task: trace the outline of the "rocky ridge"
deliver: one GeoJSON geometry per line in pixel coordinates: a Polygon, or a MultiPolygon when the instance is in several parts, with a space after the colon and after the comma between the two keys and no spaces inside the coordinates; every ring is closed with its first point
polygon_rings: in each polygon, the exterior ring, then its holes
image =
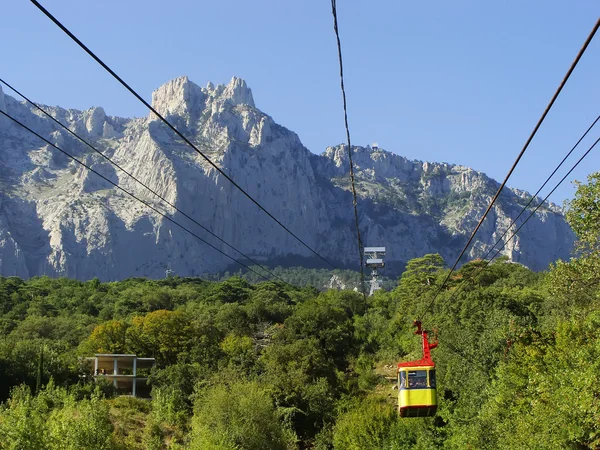
{"type": "MultiPolygon", "coordinates": [[[[0,118],[0,275],[27,277],[42,275],[113,280],[134,276],[163,277],[168,263],[179,276],[196,276],[225,269],[232,262],[5,118],[0,118]]],[[[356,266],[357,254],[348,172],[349,166],[346,146],[338,145],[317,156],[304,147],[296,134],[275,123],[271,117],[257,109],[250,89],[243,80],[234,77],[228,85],[198,86],[183,76],[161,86],[152,95],[152,105],[253,197],[306,242],[337,265],[356,266]]],[[[132,119],[108,116],[100,106],[84,111],[44,106],[51,114],[183,211],[246,254],[262,262],[318,263],[313,254],[279,227],[152,114],[132,119]]],[[[398,268],[409,259],[437,251],[449,261],[456,257],[499,184],[471,168],[443,163],[412,161],[381,149],[353,147],[353,158],[357,173],[361,232],[366,245],[386,245],[389,266],[398,268]]],[[[0,91],[0,107],[125,189],[136,194],[224,251],[229,250],[179,213],[173,210],[37,111],[0,91]]],[[[512,260],[540,271],[555,259],[568,257],[575,238],[557,206],[551,205],[540,210],[502,252],[512,260]]],[[[472,258],[481,256],[510,224],[530,195],[512,188],[504,192],[481,229],[468,255],[472,258]]]]}

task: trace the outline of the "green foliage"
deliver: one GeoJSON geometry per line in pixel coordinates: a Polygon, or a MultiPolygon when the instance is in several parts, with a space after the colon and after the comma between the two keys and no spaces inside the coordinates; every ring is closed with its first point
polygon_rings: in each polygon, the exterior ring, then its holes
{"type": "Polygon", "coordinates": [[[123,354],[127,352],[129,345],[127,341],[127,333],[129,328],[129,324],[122,320],[111,320],[95,327],[87,341],[82,348],[90,354],[101,353],[112,354],[123,354]]]}
{"type": "Polygon", "coordinates": [[[105,450],[114,448],[113,426],[109,419],[108,407],[101,398],[95,395],[88,399],[76,400],[73,394],[62,388],[58,388],[51,383],[36,396],[32,396],[28,388],[23,385],[14,389],[10,399],[0,413],[0,433],[3,437],[0,448],[12,449],[77,450],[82,449],[105,450]]]}
{"type": "Polygon", "coordinates": [[[113,320],[97,326],[92,332],[90,336],[80,347],[81,354],[109,353],[136,354],[143,357],[155,357],[158,367],[163,367],[180,362],[194,361],[214,364],[217,357],[220,335],[211,323],[204,323],[201,316],[193,320],[188,313],[182,310],[171,311],[163,310],[157,310],[142,316],[136,316],[128,320],[113,320]]]}
{"type": "Polygon", "coordinates": [[[78,363],[74,354],[69,352],[70,347],[60,340],[56,341],[38,339],[34,340],[20,340],[10,336],[0,342],[0,378],[2,382],[0,386],[0,398],[6,398],[11,387],[24,383],[34,390],[40,378],[40,386],[48,382],[52,376],[57,383],[76,383],[78,379],[78,363]],[[42,347],[44,351],[43,364],[40,368],[40,354],[42,347]]]}
{"type": "Polygon", "coordinates": [[[427,449],[440,447],[441,441],[436,435],[435,427],[430,419],[421,419],[399,420],[394,406],[379,395],[372,395],[365,398],[357,399],[347,406],[337,419],[333,432],[332,441],[334,450],[376,450],[427,449]]]}
{"type": "Polygon", "coordinates": [[[156,387],[152,390],[152,404],[153,416],[158,423],[164,423],[173,426],[185,427],[188,418],[190,413],[189,397],[179,390],[170,386],[156,387]]]}
{"type": "Polygon", "coordinates": [[[600,254],[582,256],[567,262],[559,261],[552,265],[548,276],[547,285],[550,296],[546,306],[549,315],[565,318],[575,314],[583,314],[587,309],[597,307],[600,290],[600,254]]]}
{"type": "Polygon", "coordinates": [[[398,419],[397,414],[393,407],[385,401],[375,398],[368,398],[358,402],[347,411],[340,416],[336,422],[333,437],[334,448],[341,450],[378,450],[384,448],[384,444],[391,428],[398,419]]]}
{"type": "MultiPolygon", "coordinates": [[[[600,228],[597,213],[599,174],[580,185],[575,200],[569,203],[569,218],[581,242],[573,259],[555,263],[547,273],[538,274],[502,258],[486,267],[483,261],[470,261],[454,272],[433,303],[433,298],[448,273],[441,255],[431,254],[409,261],[393,292],[380,291],[367,299],[352,291],[318,291],[312,287],[295,288],[277,283],[251,284],[246,277],[235,277],[221,283],[175,277],[164,280],[131,279],[111,283],[46,278],[0,278],[0,401],[0,449],[130,448],[135,449],[384,449],[600,448],[600,257],[597,240],[600,228]],[[413,334],[412,320],[420,315],[427,330],[438,329],[439,345],[432,353],[437,367],[438,415],[427,419],[398,419],[393,384],[396,363],[421,358],[421,340],[413,334]],[[154,356],[159,364],[148,374],[153,396],[151,401],[113,396],[111,382],[90,383],[78,358],[99,352],[154,356]],[[39,393],[31,394],[39,378],[39,393]]],[[[327,281],[332,272],[317,269],[293,272],[300,279],[327,281]]]]}
{"type": "Polygon", "coordinates": [[[276,337],[279,341],[288,343],[302,339],[316,339],[320,348],[324,351],[327,357],[331,358],[338,368],[344,368],[344,357],[347,352],[355,348],[352,320],[354,302],[360,304],[360,294],[354,294],[346,295],[331,291],[313,300],[305,302],[297,307],[293,315],[286,319],[283,327],[276,337]]]}
{"type": "Polygon", "coordinates": [[[578,237],[578,256],[567,262],[559,261],[551,266],[548,281],[549,301],[546,307],[551,318],[549,322],[550,326],[555,326],[556,320],[572,317],[584,317],[592,310],[596,310],[600,298],[600,171],[588,176],[588,184],[576,182],[577,191],[574,199],[566,203],[566,218],[578,237]]]}
{"type": "Polygon", "coordinates": [[[498,377],[492,385],[490,395],[480,414],[481,418],[475,442],[490,448],[597,448],[600,443],[600,387],[598,383],[600,342],[600,312],[596,312],[583,322],[567,321],[559,324],[556,335],[547,336],[534,334],[525,337],[511,349],[510,358],[499,367],[498,377]]]}
{"type": "Polygon", "coordinates": [[[227,356],[229,360],[229,364],[238,369],[248,372],[256,363],[257,355],[253,339],[248,336],[238,336],[230,333],[221,343],[221,348],[227,356]]]}
{"type": "MultiPolygon", "coordinates": [[[[265,266],[275,275],[281,280],[294,286],[300,287],[314,297],[318,291],[323,291],[328,285],[333,276],[339,279],[349,291],[360,287],[360,273],[355,270],[351,270],[316,268],[308,267],[314,265],[314,261],[308,258],[305,261],[300,261],[303,265],[299,264],[297,260],[285,260],[280,262],[286,267],[278,266],[273,267],[265,266]]],[[[231,270],[226,270],[224,273],[209,275],[208,279],[221,282],[226,281],[233,277],[239,277],[255,285],[264,283],[263,278],[250,271],[243,272],[240,270],[233,274],[231,270]]],[[[392,269],[386,269],[384,276],[381,277],[383,289],[390,289],[394,287],[395,283],[390,277],[396,276],[396,270],[392,269]]],[[[258,266],[250,265],[249,267],[257,272],[261,273],[262,269],[258,266]]],[[[385,222],[385,215],[380,220],[385,222]]],[[[420,204],[415,199],[415,205],[420,204]]]]}
{"type": "Polygon", "coordinates": [[[199,393],[193,418],[191,436],[189,448],[201,450],[216,449],[234,449],[261,450],[265,449],[282,450],[296,448],[294,435],[279,419],[270,397],[265,389],[256,382],[250,381],[233,380],[229,382],[215,385],[205,389],[199,393]]]}
{"type": "Polygon", "coordinates": [[[45,425],[47,409],[38,398],[33,398],[28,387],[23,385],[13,389],[11,398],[0,412],[0,435],[2,439],[0,443],[0,448],[11,450],[41,450],[46,448],[46,440],[45,425]]]}
{"type": "Polygon", "coordinates": [[[62,408],[53,410],[49,417],[47,425],[48,429],[49,448],[59,450],[78,450],[83,448],[93,450],[106,450],[114,447],[112,434],[113,426],[109,419],[108,407],[100,398],[85,399],[75,402],[70,396],[62,408]]]}
{"type": "Polygon", "coordinates": [[[577,191],[573,200],[566,202],[566,216],[567,220],[579,238],[580,247],[585,250],[592,251],[600,251],[600,171],[589,175],[586,184],[576,181],[577,191]]]}
{"type": "Polygon", "coordinates": [[[153,422],[151,412],[151,403],[146,400],[124,396],[109,399],[104,401],[104,405],[109,409],[109,413],[110,419],[114,426],[113,438],[117,448],[137,449],[141,450],[146,448],[144,442],[151,430],[146,431],[150,426],[146,427],[145,423],[153,422]]]}
{"type": "Polygon", "coordinates": [[[209,301],[221,303],[244,303],[248,298],[252,290],[251,285],[244,279],[237,277],[233,277],[215,286],[209,298],[209,301]]]}
{"type": "Polygon", "coordinates": [[[146,355],[155,357],[159,366],[163,366],[176,363],[179,357],[190,350],[192,345],[191,338],[196,334],[189,316],[182,311],[157,310],[146,315],[133,318],[131,327],[128,331],[128,336],[132,352],[141,355],[146,355]]]}
{"type": "Polygon", "coordinates": [[[442,257],[438,254],[428,254],[420,258],[416,258],[408,262],[406,267],[399,281],[399,286],[402,293],[415,296],[420,294],[435,282],[437,273],[445,267],[445,263],[442,257]]]}
{"type": "Polygon", "coordinates": [[[354,373],[357,375],[357,385],[358,389],[368,392],[375,388],[380,381],[380,377],[374,372],[375,362],[376,362],[374,357],[366,353],[361,353],[358,358],[354,361],[353,368],[354,373]]]}
{"type": "Polygon", "coordinates": [[[307,338],[287,344],[283,343],[277,343],[267,348],[261,357],[260,363],[263,368],[263,376],[277,406],[283,409],[297,432],[304,437],[312,437],[319,429],[323,422],[331,420],[334,416],[336,392],[338,380],[338,372],[314,338],[307,338]]]}
{"type": "Polygon", "coordinates": [[[145,427],[143,441],[144,448],[147,450],[162,450],[164,447],[165,434],[159,423],[151,418],[147,422],[145,427]]]}

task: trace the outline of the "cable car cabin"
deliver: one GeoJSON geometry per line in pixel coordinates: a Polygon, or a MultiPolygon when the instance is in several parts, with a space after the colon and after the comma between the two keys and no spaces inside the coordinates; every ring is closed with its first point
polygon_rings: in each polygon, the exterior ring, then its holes
{"type": "Polygon", "coordinates": [[[415,334],[422,335],[423,345],[423,353],[424,357],[420,360],[401,363],[398,366],[399,415],[402,417],[425,417],[435,415],[437,410],[437,393],[436,388],[435,365],[431,358],[430,350],[437,346],[437,342],[429,342],[428,337],[428,332],[425,330],[421,330],[421,321],[414,321],[417,328],[415,334]]]}
{"type": "Polygon", "coordinates": [[[425,417],[435,415],[437,410],[437,396],[435,380],[435,366],[426,367],[412,366],[399,368],[398,372],[399,394],[399,413],[401,417],[425,417]]]}

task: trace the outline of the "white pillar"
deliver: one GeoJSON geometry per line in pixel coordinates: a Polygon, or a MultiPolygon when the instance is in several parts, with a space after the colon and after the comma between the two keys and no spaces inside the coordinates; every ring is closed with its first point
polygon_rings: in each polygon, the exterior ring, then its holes
{"type": "MultiPolygon", "coordinates": [[[[113,375],[115,375],[115,377],[118,373],[118,367],[117,358],[115,357],[113,361],[113,375]]],[[[116,376],[113,380],[113,385],[116,389],[117,387],[117,381],[116,376]]]]}
{"type": "Polygon", "coordinates": [[[98,357],[95,357],[94,364],[94,376],[97,376],[98,374],[98,357]]]}
{"type": "Polygon", "coordinates": [[[136,355],[133,359],[133,381],[132,394],[134,398],[136,395],[137,374],[137,357],[136,355]]]}

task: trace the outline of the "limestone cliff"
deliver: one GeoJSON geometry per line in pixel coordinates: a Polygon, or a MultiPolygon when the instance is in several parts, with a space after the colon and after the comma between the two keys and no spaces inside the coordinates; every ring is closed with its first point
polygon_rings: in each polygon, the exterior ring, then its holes
{"type": "MultiPolygon", "coordinates": [[[[9,120],[0,118],[0,275],[28,277],[42,275],[113,280],[134,276],[163,277],[168,263],[178,275],[199,275],[224,269],[231,261],[48,146],[9,120]]],[[[357,257],[352,205],[349,186],[347,149],[343,146],[331,147],[319,156],[307,151],[296,134],[281,126],[255,107],[252,93],[243,80],[234,77],[228,85],[200,87],[184,76],[166,83],[153,93],[152,105],[262,205],[326,258],[342,266],[356,266],[357,257]]],[[[45,106],[57,118],[179,208],[244,253],[263,262],[313,258],[312,254],[270,219],[152,114],[144,118],[127,119],[107,116],[101,106],[84,111],[45,106]]],[[[357,174],[361,231],[366,245],[385,245],[392,268],[424,253],[439,252],[449,261],[456,257],[499,184],[483,174],[466,167],[410,160],[379,149],[355,147],[353,151],[357,174]]],[[[160,201],[39,112],[0,91],[0,107],[115,182],[148,201],[226,252],[230,251],[190,221],[160,201]]],[[[539,271],[552,261],[569,256],[574,236],[558,208],[552,205],[542,208],[503,252],[512,259],[539,271]]],[[[505,191],[478,234],[469,256],[481,256],[509,225],[529,196],[518,189],[505,191]]]]}

